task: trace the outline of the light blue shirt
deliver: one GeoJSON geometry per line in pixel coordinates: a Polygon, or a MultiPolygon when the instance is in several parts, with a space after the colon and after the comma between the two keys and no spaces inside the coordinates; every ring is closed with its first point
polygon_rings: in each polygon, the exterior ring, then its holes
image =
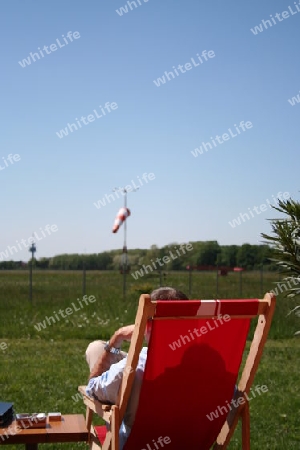
{"type": "MultiPolygon", "coordinates": [[[[127,360],[127,357],[117,363],[112,365],[109,370],[105,372],[101,375],[90,379],[86,391],[87,395],[95,398],[102,402],[108,402],[112,404],[116,404],[119,391],[123,375],[127,360]]],[[[122,450],[130,433],[137,409],[142,381],[146,363],[147,355],[147,347],[143,347],[140,353],[132,390],[122,424],[121,424],[119,436],[120,440],[120,450],[122,450]]]]}

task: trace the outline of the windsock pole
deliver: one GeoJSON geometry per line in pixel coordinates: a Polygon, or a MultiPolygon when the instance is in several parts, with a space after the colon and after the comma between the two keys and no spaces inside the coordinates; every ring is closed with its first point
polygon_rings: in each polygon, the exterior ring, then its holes
{"type": "MultiPolygon", "coordinates": [[[[124,244],[123,251],[124,253],[124,248],[128,248],[126,247],[127,245],[127,220],[125,220],[124,225],[124,244]]],[[[124,191],[125,194],[124,199],[124,208],[127,208],[127,192],[125,188],[124,191]]]]}
{"type": "MultiPolygon", "coordinates": [[[[124,225],[124,236],[123,255],[123,299],[125,299],[126,295],[126,282],[127,262],[128,264],[127,255],[127,220],[125,220],[124,225]]],[[[125,194],[124,199],[124,207],[127,208],[127,192],[125,188],[124,191],[125,194]]]]}
{"type": "MultiPolygon", "coordinates": [[[[123,207],[124,212],[121,212],[121,216],[123,214],[122,222],[120,223],[123,223],[124,231],[124,240],[122,256],[121,262],[121,266],[123,273],[123,299],[125,299],[126,293],[126,278],[128,267],[127,241],[127,222],[126,218],[130,215],[130,212],[127,207],[127,195],[128,191],[124,188],[114,188],[113,191],[121,191],[124,195],[124,209],[123,207]]],[[[117,232],[119,228],[120,224],[117,219],[116,219],[113,230],[113,232],[117,232]]],[[[138,190],[138,188],[131,190],[134,192],[138,190]]],[[[118,213],[120,214],[121,209],[118,213]]]]}

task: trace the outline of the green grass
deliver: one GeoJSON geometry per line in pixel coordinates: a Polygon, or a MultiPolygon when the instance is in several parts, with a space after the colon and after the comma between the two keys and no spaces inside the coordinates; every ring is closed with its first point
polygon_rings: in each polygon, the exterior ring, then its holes
{"type": "MultiPolygon", "coordinates": [[[[28,274],[24,272],[8,272],[0,271],[0,399],[14,402],[16,412],[43,412],[60,411],[64,414],[71,413],[85,413],[84,405],[71,399],[77,394],[77,385],[85,383],[88,373],[84,355],[87,344],[95,338],[108,338],[115,329],[134,320],[139,294],[159,286],[159,277],[154,275],[135,281],[128,276],[126,300],[122,300],[122,277],[119,273],[87,272],[86,295],[95,295],[96,301],[85,306],[79,311],[75,311],[66,319],[61,319],[39,332],[33,326],[60,310],[64,310],[82,298],[82,272],[34,272],[33,303],[28,302],[28,274]],[[6,350],[1,350],[1,342],[7,345],[6,350]]],[[[254,384],[268,386],[268,392],[250,401],[252,449],[270,449],[287,450],[300,448],[300,432],[299,417],[300,411],[299,376],[300,340],[292,337],[294,332],[300,328],[300,321],[294,315],[286,316],[295,303],[279,297],[269,339],[254,384]]],[[[218,277],[218,296],[215,273],[194,273],[192,279],[192,298],[237,298],[241,295],[240,275],[231,273],[226,277],[218,277]]],[[[242,274],[242,297],[261,297],[263,292],[274,288],[275,274],[265,273],[262,287],[259,273],[249,273],[242,274]]],[[[188,273],[168,273],[164,284],[175,286],[188,293],[189,289],[188,273]]],[[[238,429],[229,448],[229,450],[241,449],[238,429]]],[[[58,448],[67,449],[87,448],[82,444],[63,444],[58,448]]],[[[42,449],[57,449],[58,446],[43,445],[42,449]]],[[[11,449],[21,449],[21,446],[10,446],[11,449]]]]}

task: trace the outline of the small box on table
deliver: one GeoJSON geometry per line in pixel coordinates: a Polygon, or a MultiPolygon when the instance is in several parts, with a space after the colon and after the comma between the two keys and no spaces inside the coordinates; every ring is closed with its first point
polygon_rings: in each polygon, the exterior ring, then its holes
{"type": "Polygon", "coordinates": [[[61,413],[59,412],[51,412],[53,413],[48,413],[48,416],[49,422],[56,421],[61,421],[62,419],[61,413]]]}
{"type": "Polygon", "coordinates": [[[30,414],[26,413],[22,413],[20,414],[16,414],[16,420],[19,427],[24,429],[31,428],[42,428],[46,427],[46,425],[47,417],[45,413],[36,413],[30,414]]]}

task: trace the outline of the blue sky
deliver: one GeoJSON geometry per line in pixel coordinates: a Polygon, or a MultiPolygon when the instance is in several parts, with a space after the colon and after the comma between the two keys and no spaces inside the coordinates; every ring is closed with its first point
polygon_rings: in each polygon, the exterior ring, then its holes
{"type": "MultiPolygon", "coordinates": [[[[99,208],[94,205],[115,187],[123,187],[142,178],[143,174],[154,174],[154,178],[128,194],[128,205],[131,211],[128,221],[128,248],[140,248],[200,240],[216,240],[221,244],[261,243],[261,232],[271,232],[268,220],[278,215],[269,208],[253,213],[253,208],[273,200],[280,191],[299,200],[299,137],[300,103],[293,106],[287,101],[298,95],[300,88],[299,38],[300,34],[300,15],[293,1],[235,2],[184,0],[138,0],[131,10],[125,0],[91,1],[65,0],[32,1],[2,0],[1,5],[1,115],[0,186],[2,191],[0,253],[36,232],[39,236],[37,257],[50,256],[60,253],[90,253],[119,248],[123,246],[123,228],[113,235],[112,227],[116,214],[123,203],[122,196],[99,208]],[[56,133],[83,117],[96,113],[108,102],[117,104],[117,108],[86,124],[60,138],[56,133]],[[196,157],[191,153],[203,143],[228,133],[228,139],[196,157]],[[250,30],[285,10],[289,16],[263,28],[255,34],[250,30]],[[192,63],[204,51],[214,51],[214,57],[198,65],[192,63]],[[166,72],[173,71],[175,77],[157,87],[154,82],[166,72]],[[248,211],[249,217],[233,228],[229,222],[248,211]],[[47,224],[56,225],[57,231],[40,237],[47,224]],[[45,47],[44,56],[34,61],[30,55],[45,47]],[[253,125],[243,132],[239,125],[242,120],[253,125]],[[9,154],[20,156],[19,162],[7,159],[9,154]],[[178,67],[188,63],[189,70],[182,73],[178,67]],[[66,37],[69,31],[78,33],[71,40],[66,37]],[[120,8],[126,5],[129,12],[120,15],[120,8]],[[234,123],[241,132],[233,137],[235,129],[234,123]]],[[[17,251],[11,250],[8,259],[27,260],[30,255],[23,244],[17,251]]]]}

